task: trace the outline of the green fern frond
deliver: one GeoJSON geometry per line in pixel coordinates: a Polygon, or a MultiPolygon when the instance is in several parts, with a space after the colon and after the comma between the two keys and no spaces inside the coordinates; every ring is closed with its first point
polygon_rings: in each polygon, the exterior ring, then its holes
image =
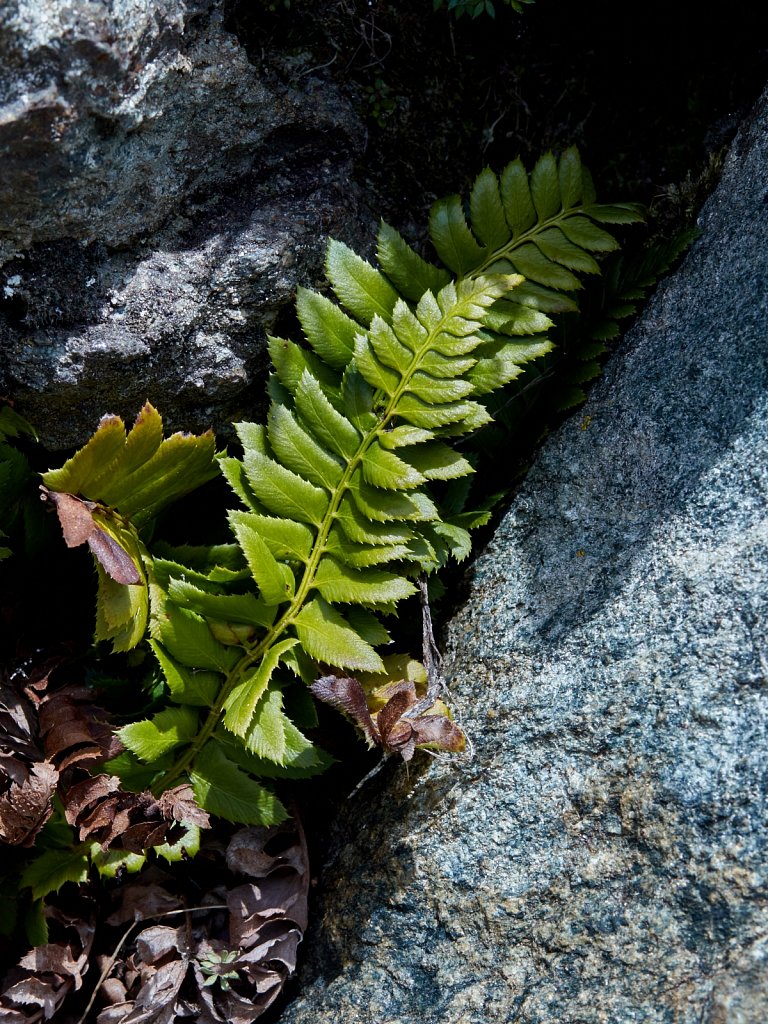
{"type": "MultiPolygon", "coordinates": [[[[347,671],[384,671],[376,646],[389,638],[378,616],[415,592],[411,579],[426,568],[434,569],[450,550],[463,558],[470,547],[467,531],[443,522],[428,488],[431,479],[452,479],[472,472],[471,465],[442,440],[488,421],[487,413],[473,396],[487,384],[487,366],[479,388],[472,374],[488,361],[489,340],[480,323],[491,306],[521,283],[515,276],[471,277],[423,295],[414,307],[391,295],[380,274],[344,247],[331,247],[335,285],[358,316],[370,320],[368,330],[357,320],[353,349],[324,346],[324,326],[338,338],[340,320],[337,306],[302,297],[301,318],[317,359],[327,348],[337,368],[327,367],[324,386],[306,362],[299,377],[284,375],[274,394],[266,429],[244,424],[238,428],[245,452],[241,461],[225,459],[225,474],[247,508],[230,513],[230,525],[251,576],[249,593],[241,593],[241,578],[213,587],[210,577],[190,579],[183,567],[162,559],[153,568],[153,645],[173,692],[191,671],[215,673],[220,685],[207,720],[190,744],[171,736],[178,759],[156,784],[166,787],[186,773],[208,809],[216,811],[196,766],[202,751],[214,744],[217,756],[204,755],[208,780],[218,765],[230,785],[246,770],[222,751],[220,725],[251,754],[273,762],[276,775],[285,752],[280,742],[291,724],[274,696],[285,683],[280,671],[300,650],[305,658],[347,671]],[[253,630],[247,637],[236,630],[251,623],[253,630]]],[[[134,755],[143,757],[130,730],[124,730],[123,740],[134,755]]],[[[509,339],[525,358],[531,357],[530,343],[509,339]]],[[[506,364],[499,371],[499,380],[510,372],[506,364]]]]}
{"type": "Polygon", "coordinates": [[[138,532],[170,504],[218,474],[212,431],[200,436],[178,433],[164,439],[162,418],[150,403],[145,404],[129,433],[119,416],[104,416],[95,434],[61,468],[42,474],[45,494],[67,498],[66,512],[60,503],[56,507],[69,546],[88,541],[96,557],[99,584],[97,596],[95,640],[111,641],[113,651],[128,651],[144,638],[149,610],[144,566],[147,556],[138,532]],[[67,519],[78,515],[84,524],[79,537],[68,536],[67,519]],[[120,565],[133,575],[132,580],[120,575],[120,565]]]}
{"type": "MultiPolygon", "coordinates": [[[[325,669],[387,676],[378,648],[390,639],[382,619],[415,592],[414,578],[469,555],[471,530],[487,518],[487,510],[465,512],[458,488],[473,472],[472,462],[456,450],[455,441],[491,421],[483,398],[515,379],[553,347],[543,333],[551,324],[549,313],[573,307],[580,274],[598,272],[597,257],[617,246],[601,223],[640,218],[633,205],[597,206],[590,178],[572,149],[559,158],[544,156],[529,175],[517,160],[499,176],[486,169],[473,184],[467,215],[458,196],[436,203],[430,221],[432,240],[443,267],[427,263],[386,223],[379,230],[376,268],[340,242],[330,241],[326,261],[331,297],[300,288],[296,304],[303,342],[271,337],[270,407],[266,424],[237,424],[243,457],[221,456],[218,464],[243,507],[228,514],[234,544],[211,549],[141,551],[149,601],[151,645],[168,688],[169,708],[122,730],[126,778],[148,779],[141,764],[158,769],[149,780],[157,792],[188,779],[204,809],[246,823],[274,824],[286,813],[276,796],[257,779],[292,778],[322,770],[328,760],[290,721],[291,693],[325,669]]],[[[161,431],[150,414],[133,445],[119,422],[105,421],[94,439],[48,483],[118,507],[141,524],[160,499],[153,485],[176,461],[162,459],[161,431]]],[[[124,645],[137,642],[129,600],[112,594],[99,613],[102,636],[112,630],[124,645]]],[[[167,477],[168,488],[209,466],[177,441],[178,453],[190,457],[181,473],[167,477]]]]}
{"type": "Polygon", "coordinates": [[[163,508],[216,475],[214,439],[211,431],[199,437],[178,432],[163,440],[162,418],[148,402],[140,412],[131,430],[127,434],[122,418],[115,416],[105,416],[90,441],[59,469],[42,474],[42,481],[51,491],[72,493],[116,509],[139,529],[157,515],[163,508]]]}
{"type": "Polygon", "coordinates": [[[634,203],[596,204],[591,177],[583,167],[577,150],[573,147],[565,151],[559,160],[549,153],[540,158],[529,176],[520,160],[512,161],[499,176],[487,168],[475,180],[471,193],[468,219],[459,195],[436,202],[430,216],[430,233],[436,254],[458,276],[515,271],[542,288],[518,300],[546,312],[562,310],[562,298],[550,293],[573,292],[582,288],[576,273],[596,273],[600,268],[591,253],[603,253],[618,249],[618,243],[600,224],[628,224],[643,221],[643,209],[634,203]]]}

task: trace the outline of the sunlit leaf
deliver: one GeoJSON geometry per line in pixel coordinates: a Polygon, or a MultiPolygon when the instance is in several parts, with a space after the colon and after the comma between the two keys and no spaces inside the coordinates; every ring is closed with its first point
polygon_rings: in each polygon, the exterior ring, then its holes
{"type": "Polygon", "coordinates": [[[183,706],[176,708],[168,708],[157,713],[152,719],[136,722],[122,727],[117,733],[127,749],[145,762],[150,763],[175,748],[191,741],[197,733],[199,715],[190,707],[183,706]]]}
{"type": "Polygon", "coordinates": [[[260,784],[228,758],[216,740],[212,739],[199,752],[190,771],[190,776],[196,800],[202,808],[229,821],[247,825],[270,825],[277,824],[287,819],[288,813],[276,796],[260,784]]]}
{"type": "Polygon", "coordinates": [[[58,849],[45,851],[32,859],[24,869],[19,883],[22,888],[30,888],[34,899],[40,899],[51,893],[57,892],[68,882],[80,884],[87,880],[90,865],[88,856],[84,849],[77,848],[69,850],[58,849]]]}

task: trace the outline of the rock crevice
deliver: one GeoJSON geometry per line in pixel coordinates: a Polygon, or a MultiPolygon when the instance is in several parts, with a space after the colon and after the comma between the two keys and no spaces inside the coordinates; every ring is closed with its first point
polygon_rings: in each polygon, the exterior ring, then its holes
{"type": "Polygon", "coordinates": [[[768,93],[734,145],[718,189],[702,212],[700,237],[681,268],[662,285],[581,411],[548,441],[495,535],[469,572],[469,596],[446,630],[451,691],[462,722],[475,740],[471,763],[432,763],[416,781],[400,775],[362,793],[339,821],[322,879],[318,924],[309,944],[301,994],[280,1019],[286,1024],[347,1020],[363,1024],[485,1024],[489,1022],[760,1024],[768,1013],[768,877],[766,849],[768,730],[768,351],[766,340],[768,213],[763,197],[768,146],[768,93]]]}

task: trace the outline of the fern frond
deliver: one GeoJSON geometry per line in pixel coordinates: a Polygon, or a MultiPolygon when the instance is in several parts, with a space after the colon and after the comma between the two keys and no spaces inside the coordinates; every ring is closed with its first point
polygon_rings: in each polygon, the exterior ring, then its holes
{"type": "Polygon", "coordinates": [[[168,505],[218,474],[214,438],[210,431],[200,436],[176,433],[164,439],[162,418],[150,403],[145,404],[129,433],[121,417],[105,416],[88,443],[60,468],[43,474],[43,494],[55,502],[68,545],[74,546],[87,540],[97,560],[98,584],[95,640],[111,640],[113,651],[127,651],[138,645],[146,632],[148,609],[145,568],[146,552],[138,533],[168,505]],[[84,526],[73,540],[67,535],[71,518],[78,517],[84,526]]]}
{"type": "Polygon", "coordinates": [[[115,416],[105,416],[90,441],[59,469],[42,474],[43,484],[52,491],[77,494],[116,509],[139,529],[171,503],[216,475],[214,438],[210,431],[200,436],[176,433],[164,440],[162,419],[152,405],[147,402],[127,435],[122,418],[115,416]]]}
{"type": "Polygon", "coordinates": [[[510,163],[499,176],[487,168],[477,177],[471,192],[468,219],[459,196],[451,196],[434,204],[430,217],[430,235],[438,257],[459,276],[498,272],[517,272],[548,291],[542,295],[530,294],[525,303],[535,306],[552,291],[576,291],[582,286],[572,271],[595,273],[599,268],[591,254],[610,251],[618,247],[617,241],[597,224],[637,223],[643,219],[642,207],[631,203],[604,205],[595,202],[591,178],[582,166],[577,150],[572,147],[564,152],[558,162],[552,154],[542,156],[529,175],[519,159],[510,163]]]}
{"type": "MultiPolygon", "coordinates": [[[[330,296],[299,289],[296,308],[304,340],[268,339],[273,368],[267,424],[237,423],[243,457],[219,456],[218,464],[243,507],[228,514],[234,543],[204,552],[194,549],[141,552],[148,585],[151,644],[174,706],[122,732],[131,757],[156,763],[153,786],[158,792],[188,778],[202,807],[243,823],[279,821],[284,811],[278,800],[255,780],[311,774],[328,763],[289,719],[290,692],[317,674],[316,667],[386,676],[387,668],[377,648],[390,640],[382,619],[415,592],[414,578],[470,554],[470,530],[487,518],[487,510],[464,512],[459,486],[475,471],[453,442],[491,421],[483,398],[517,378],[526,365],[549,352],[549,314],[574,308],[580,275],[599,272],[598,258],[618,245],[601,224],[637,221],[641,214],[632,204],[599,205],[575,149],[556,159],[548,153],[529,174],[516,160],[498,176],[487,168],[476,178],[466,212],[458,195],[434,204],[430,220],[431,239],[443,267],[426,262],[387,224],[380,225],[376,267],[336,240],[329,243],[326,264],[330,296]]],[[[141,523],[158,508],[158,480],[171,495],[186,481],[211,471],[212,453],[182,439],[163,440],[159,417],[148,408],[129,437],[115,417],[104,422],[95,436],[49,483],[117,504],[141,523]]],[[[100,611],[100,629],[128,647],[138,641],[129,598],[114,593],[100,611]]]]}
{"type": "MultiPolygon", "coordinates": [[[[353,349],[330,348],[336,368],[325,366],[323,385],[307,361],[290,386],[275,390],[266,429],[243,424],[237,428],[245,449],[241,463],[225,459],[225,473],[248,509],[230,513],[230,525],[250,574],[253,593],[241,593],[241,577],[214,583],[209,572],[191,576],[167,559],[153,566],[153,634],[159,662],[170,667],[179,688],[177,664],[219,674],[220,687],[206,725],[172,769],[156,782],[164,787],[186,772],[194,781],[199,754],[212,742],[218,721],[252,753],[279,762],[282,713],[274,702],[281,686],[280,661],[295,663],[295,654],[344,670],[378,672],[384,666],[375,648],[389,638],[378,616],[415,592],[411,578],[425,569],[434,569],[451,550],[460,559],[469,551],[469,536],[464,528],[444,522],[428,490],[429,480],[452,479],[472,472],[472,466],[441,439],[465,432],[489,417],[473,396],[489,384],[489,339],[481,321],[492,305],[521,283],[519,277],[498,275],[466,279],[423,294],[413,307],[398,297],[383,317],[389,293],[357,257],[337,247],[333,257],[334,281],[358,316],[371,319],[368,328],[358,322],[353,349]],[[483,375],[472,377],[482,359],[483,375]]],[[[320,360],[316,323],[331,318],[336,330],[340,322],[326,305],[304,297],[301,305],[320,360]]],[[[503,341],[525,359],[534,355],[529,342],[510,337],[503,341]]],[[[204,762],[208,771],[222,760],[219,752],[204,762]]],[[[231,781],[238,777],[228,768],[221,773],[231,781]]]]}

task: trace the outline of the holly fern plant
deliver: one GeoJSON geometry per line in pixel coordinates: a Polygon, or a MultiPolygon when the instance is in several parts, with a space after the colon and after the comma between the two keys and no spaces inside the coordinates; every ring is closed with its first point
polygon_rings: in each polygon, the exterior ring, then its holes
{"type": "Polygon", "coordinates": [[[427,262],[386,223],[379,229],[376,268],[335,240],[328,245],[326,267],[331,296],[299,288],[296,304],[302,339],[269,338],[271,405],[266,424],[238,423],[242,457],[215,452],[212,435],[164,437],[160,415],[147,404],[129,432],[115,415],[104,418],[94,436],[64,466],[43,475],[43,496],[55,503],[67,544],[89,543],[99,574],[95,636],[124,652],[147,641],[164,681],[164,706],[152,716],[119,729],[124,750],[103,768],[129,789],[160,792],[189,783],[200,808],[234,822],[272,825],[287,815],[269,780],[302,778],[324,770],[330,759],[300,731],[312,727],[314,710],[308,687],[323,677],[318,693],[351,713],[371,741],[409,756],[420,744],[460,750],[465,739],[440,700],[424,701],[424,672],[380,651],[390,642],[387,622],[420,578],[469,553],[471,532],[488,514],[461,507],[454,482],[474,471],[453,443],[490,420],[482,398],[517,377],[526,363],[548,353],[550,315],[574,308],[582,274],[598,273],[596,257],[618,247],[604,225],[638,222],[642,212],[633,204],[597,205],[594,188],[574,148],[556,159],[548,153],[529,174],[517,159],[498,176],[486,168],[475,181],[466,207],[457,195],[438,202],[431,211],[430,236],[439,263],[427,262]],[[164,506],[221,471],[240,504],[228,513],[232,543],[174,548],[148,542],[148,528],[164,506]]]}

